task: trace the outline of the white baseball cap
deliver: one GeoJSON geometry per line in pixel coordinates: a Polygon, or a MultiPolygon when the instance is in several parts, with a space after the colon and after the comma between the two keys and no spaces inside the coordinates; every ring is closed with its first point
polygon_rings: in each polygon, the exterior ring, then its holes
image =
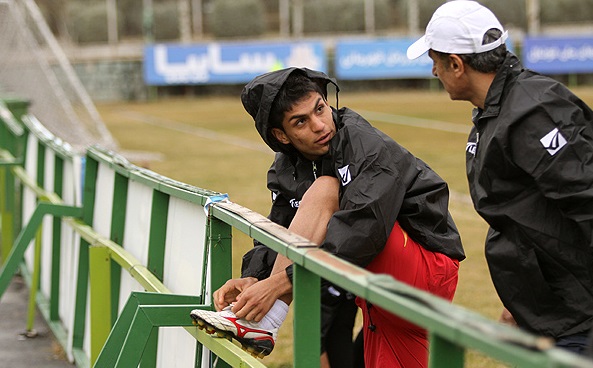
{"type": "Polygon", "coordinates": [[[418,58],[430,49],[448,54],[471,54],[489,51],[503,44],[507,38],[508,34],[496,17],[490,10],[475,1],[463,0],[455,0],[443,4],[436,10],[427,26],[425,35],[410,46],[407,51],[407,58],[412,59],[418,58]],[[493,28],[500,30],[503,34],[499,39],[486,45],[482,45],[484,33],[493,28]]]}

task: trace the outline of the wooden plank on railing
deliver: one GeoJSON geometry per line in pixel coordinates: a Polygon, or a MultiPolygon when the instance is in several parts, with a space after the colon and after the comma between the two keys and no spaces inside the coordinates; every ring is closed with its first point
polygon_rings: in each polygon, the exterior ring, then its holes
{"type": "Polygon", "coordinates": [[[227,220],[230,224],[239,229],[246,226],[252,230],[244,232],[248,235],[255,238],[258,234],[260,237],[269,235],[273,239],[279,240],[290,247],[303,248],[318,248],[318,245],[303,237],[289,231],[284,227],[275,223],[258,213],[232,202],[218,202],[212,207],[224,209],[236,216],[240,217],[243,221],[238,222],[233,220],[233,216],[225,216],[222,212],[217,214],[217,217],[227,220]]]}

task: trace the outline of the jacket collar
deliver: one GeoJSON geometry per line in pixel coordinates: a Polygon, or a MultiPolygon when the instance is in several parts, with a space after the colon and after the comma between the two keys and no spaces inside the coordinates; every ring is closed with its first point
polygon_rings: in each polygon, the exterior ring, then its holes
{"type": "Polygon", "coordinates": [[[499,115],[501,107],[501,101],[504,89],[508,79],[520,72],[523,68],[518,58],[512,52],[507,52],[505,60],[497,72],[495,77],[488,91],[483,109],[475,108],[473,114],[474,122],[476,118],[489,117],[495,117],[499,115]]]}

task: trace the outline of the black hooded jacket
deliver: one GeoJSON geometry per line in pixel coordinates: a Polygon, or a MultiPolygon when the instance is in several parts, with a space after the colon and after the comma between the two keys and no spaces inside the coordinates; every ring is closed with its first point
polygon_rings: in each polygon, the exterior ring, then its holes
{"type": "Polygon", "coordinates": [[[536,333],[556,338],[586,331],[592,327],[593,318],[593,111],[559,82],[523,68],[516,56],[509,53],[488,91],[483,110],[474,110],[474,126],[470,134],[467,146],[467,171],[471,194],[476,210],[491,226],[486,242],[486,256],[494,284],[503,303],[521,327],[536,333]]]}
{"type": "MultiPolygon", "coordinates": [[[[242,101],[247,112],[254,118],[256,127],[263,139],[278,154],[268,173],[268,188],[272,191],[273,205],[269,216],[271,220],[284,226],[288,226],[298,208],[299,201],[314,180],[321,175],[330,175],[340,179],[340,208],[330,220],[326,237],[322,248],[339,257],[364,268],[381,252],[396,221],[416,241],[429,250],[442,253],[454,259],[461,260],[465,257],[457,229],[448,211],[448,186],[435,172],[388,136],[371,126],[362,116],[347,108],[333,111],[336,134],[331,141],[329,153],[316,162],[308,160],[279,142],[270,134],[269,113],[273,102],[284,81],[292,73],[303,73],[320,84],[326,92],[327,83],[336,83],[323,73],[306,69],[290,68],[260,76],[248,84],[243,90],[242,101]]],[[[244,257],[242,276],[266,277],[275,258],[275,253],[257,244],[255,249],[244,257]]]]}

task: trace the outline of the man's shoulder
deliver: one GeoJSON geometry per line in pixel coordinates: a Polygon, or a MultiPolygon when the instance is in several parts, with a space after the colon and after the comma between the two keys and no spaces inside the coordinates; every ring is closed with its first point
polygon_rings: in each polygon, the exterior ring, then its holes
{"type": "Polygon", "coordinates": [[[370,124],[362,115],[355,111],[347,107],[341,107],[337,112],[341,123],[345,126],[366,126],[370,124]]]}
{"type": "Polygon", "coordinates": [[[378,142],[390,144],[396,143],[394,139],[375,127],[361,115],[355,111],[348,108],[343,108],[339,110],[344,112],[342,116],[342,128],[338,130],[338,135],[347,136],[350,140],[355,139],[359,139],[371,142],[378,142]]]}
{"type": "MultiPolygon", "coordinates": [[[[560,83],[548,77],[528,69],[524,69],[514,78],[504,84],[504,90],[500,104],[500,114],[507,116],[520,116],[524,119],[528,117],[533,113],[534,109],[541,108],[545,108],[544,102],[556,99],[561,96],[567,96],[567,89],[560,83]],[[558,96],[554,96],[557,92],[561,92],[558,96]]],[[[514,119],[505,122],[512,126],[515,122],[514,119]]]]}
{"type": "Polygon", "coordinates": [[[562,91],[562,94],[569,94],[571,93],[565,85],[558,81],[548,76],[540,74],[539,73],[529,69],[524,69],[519,75],[511,87],[517,90],[528,91],[532,95],[540,95],[548,93],[552,91],[562,91]]]}
{"type": "Polygon", "coordinates": [[[372,126],[370,122],[360,114],[353,110],[343,106],[339,111],[340,120],[337,134],[346,137],[351,140],[363,138],[366,139],[380,139],[381,132],[373,126],[372,126]]]}
{"type": "Polygon", "coordinates": [[[552,78],[527,69],[526,68],[509,88],[508,95],[506,103],[515,108],[519,107],[519,111],[527,111],[531,109],[535,106],[542,109],[556,110],[571,106],[573,104],[558,103],[561,101],[574,101],[578,99],[570,89],[562,83],[552,78]]]}
{"type": "Polygon", "coordinates": [[[337,132],[335,137],[332,141],[333,151],[334,155],[339,154],[344,154],[355,160],[380,159],[386,162],[395,163],[394,156],[401,158],[411,154],[393,138],[370,124],[361,115],[350,109],[343,108],[345,118],[341,127],[337,132]]]}
{"type": "Polygon", "coordinates": [[[268,172],[268,176],[272,175],[273,176],[281,176],[286,175],[287,172],[292,172],[294,167],[293,162],[290,156],[284,153],[276,153],[274,160],[271,165],[268,172]]]}

